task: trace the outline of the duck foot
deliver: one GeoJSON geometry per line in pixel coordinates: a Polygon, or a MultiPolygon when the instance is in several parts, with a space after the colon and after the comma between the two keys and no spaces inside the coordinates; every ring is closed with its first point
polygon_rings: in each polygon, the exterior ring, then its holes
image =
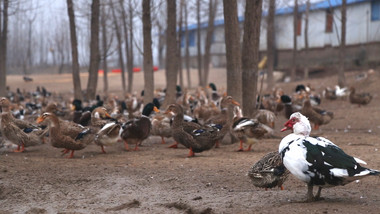
{"type": "Polygon", "coordinates": [[[125,150],[128,151],[130,151],[128,144],[125,140],[124,142],[125,150]]]}
{"type": "Polygon", "coordinates": [[[284,190],[284,188],[282,184],[280,187],[281,190],[284,190]]]}
{"type": "Polygon", "coordinates": [[[215,144],[215,148],[220,148],[220,145],[218,140],[215,144]]]}
{"type": "Polygon", "coordinates": [[[164,141],[164,137],[161,137],[162,141],[161,144],[166,144],[165,139],[164,141]]]}
{"type": "Polygon", "coordinates": [[[175,143],[169,146],[168,148],[174,148],[174,149],[178,148],[178,142],[175,142],[175,143]]]}
{"type": "Polygon", "coordinates": [[[69,149],[65,149],[61,151],[63,153],[61,154],[62,156],[70,152],[70,150],[69,149]]]}
{"type": "Polygon", "coordinates": [[[106,151],[104,150],[104,146],[101,146],[102,153],[105,154],[106,154],[106,151]]]}
{"type": "Polygon", "coordinates": [[[189,153],[187,157],[194,157],[195,155],[191,147],[189,150],[189,153]]]}
{"type": "Polygon", "coordinates": [[[13,152],[15,152],[19,153],[20,151],[20,153],[25,151],[25,147],[23,143],[20,147],[20,145],[17,146],[17,150],[16,148],[13,152]]]}
{"type": "Polygon", "coordinates": [[[138,151],[139,150],[138,145],[137,143],[134,149],[134,151],[138,151]]]}
{"type": "MultiPolygon", "coordinates": [[[[74,151],[76,150],[71,150],[71,154],[67,157],[65,157],[69,159],[73,158],[74,154],[74,151]]],[[[70,150],[69,149],[69,151],[70,151],[70,150]]]]}

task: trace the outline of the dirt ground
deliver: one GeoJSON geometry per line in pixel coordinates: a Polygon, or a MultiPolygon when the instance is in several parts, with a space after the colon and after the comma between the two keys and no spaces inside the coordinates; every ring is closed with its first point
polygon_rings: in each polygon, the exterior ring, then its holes
{"type": "MultiPolygon", "coordinates": [[[[312,203],[303,203],[307,189],[306,185],[291,175],[284,185],[285,190],[271,189],[267,191],[253,186],[247,175],[249,168],[266,153],[277,150],[281,138],[290,133],[278,132],[286,120],[282,112],[277,116],[275,132],[277,138],[265,139],[253,146],[253,152],[236,152],[238,144],[223,145],[219,148],[198,154],[193,158],[186,158],[188,150],[181,146],[177,149],[166,148],[174,141],[167,138],[167,145],[161,144],[160,138],[152,136],[145,141],[139,151],[125,151],[122,143],[106,148],[107,154],[102,154],[99,146],[91,145],[76,153],[73,159],[66,159],[60,155],[60,151],[48,144],[29,148],[23,153],[13,153],[11,148],[0,150],[0,213],[380,213],[380,178],[374,176],[341,187],[337,187],[321,190],[324,200],[312,203]]],[[[321,130],[312,134],[326,137],[338,145],[349,154],[367,161],[369,168],[380,169],[380,101],[379,96],[380,84],[380,76],[377,71],[363,80],[357,80],[356,76],[364,72],[350,72],[346,74],[348,83],[357,87],[357,91],[369,92],[375,97],[369,105],[360,107],[351,104],[346,100],[338,100],[332,101],[323,99],[321,106],[335,113],[335,117],[330,124],[322,126],[321,130]]],[[[67,93],[72,93],[71,75],[32,75],[33,82],[24,83],[21,76],[9,76],[7,80],[12,90],[18,88],[34,91],[37,85],[44,85],[48,90],[67,93]]],[[[292,93],[297,83],[310,83],[319,93],[327,86],[335,86],[337,79],[336,75],[323,78],[314,78],[308,81],[298,81],[290,84],[278,83],[287,93],[292,93]]],[[[225,69],[212,69],[210,78],[222,91],[225,86],[225,69]]],[[[119,74],[111,74],[110,79],[110,90],[116,93],[121,92],[119,74]]],[[[164,74],[162,70],[155,73],[156,88],[164,87],[164,74]]],[[[134,82],[137,92],[142,89],[142,73],[136,73],[134,82]]],[[[86,86],[86,74],[82,75],[82,87],[86,86]]],[[[102,76],[99,80],[99,89],[102,89],[102,76]]],[[[191,71],[195,79],[196,70],[191,71]]]]}

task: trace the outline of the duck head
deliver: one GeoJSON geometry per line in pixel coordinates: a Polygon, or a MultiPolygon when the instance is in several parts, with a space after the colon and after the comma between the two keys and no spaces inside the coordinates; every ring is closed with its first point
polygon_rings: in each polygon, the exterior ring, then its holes
{"type": "Polygon", "coordinates": [[[174,116],[176,116],[180,114],[184,115],[183,114],[183,110],[182,107],[178,104],[173,104],[169,105],[165,113],[169,113],[174,116]]]}
{"type": "Polygon", "coordinates": [[[282,131],[281,132],[288,130],[292,130],[294,134],[299,134],[307,136],[310,134],[311,130],[311,128],[309,120],[305,116],[298,112],[296,112],[291,115],[289,120],[284,124],[284,128],[280,130],[282,131]]]}

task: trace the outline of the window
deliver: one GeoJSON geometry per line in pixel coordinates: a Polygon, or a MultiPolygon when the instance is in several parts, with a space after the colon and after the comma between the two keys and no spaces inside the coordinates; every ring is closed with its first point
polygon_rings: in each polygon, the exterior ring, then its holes
{"type": "Polygon", "coordinates": [[[334,32],[333,31],[333,11],[330,9],[329,8],[326,12],[326,25],[325,32],[328,33],[334,32]]]}
{"type": "Polygon", "coordinates": [[[380,20],[380,0],[375,0],[371,1],[371,21],[375,21],[380,20]]]}
{"type": "MultiPolygon", "coordinates": [[[[189,47],[191,47],[195,46],[195,32],[197,31],[190,31],[188,32],[189,34],[189,47]]],[[[185,47],[186,37],[186,36],[183,32],[181,39],[181,48],[185,47]]]]}

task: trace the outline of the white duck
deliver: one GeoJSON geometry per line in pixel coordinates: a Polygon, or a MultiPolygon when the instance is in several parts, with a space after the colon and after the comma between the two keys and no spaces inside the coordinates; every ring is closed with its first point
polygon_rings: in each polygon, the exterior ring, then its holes
{"type": "Polygon", "coordinates": [[[320,199],[320,195],[322,187],[330,187],[339,185],[343,185],[362,178],[369,175],[376,175],[380,174],[380,171],[364,168],[359,164],[366,164],[365,162],[357,158],[348,155],[336,145],[327,139],[322,137],[310,137],[311,126],[307,118],[297,111],[291,115],[289,120],[284,125],[285,127],[280,131],[293,130],[293,132],[282,139],[279,146],[279,153],[281,154],[285,167],[295,176],[308,184],[307,201],[314,201],[320,199]],[[319,187],[317,194],[313,197],[313,186],[315,185],[319,187]]]}

